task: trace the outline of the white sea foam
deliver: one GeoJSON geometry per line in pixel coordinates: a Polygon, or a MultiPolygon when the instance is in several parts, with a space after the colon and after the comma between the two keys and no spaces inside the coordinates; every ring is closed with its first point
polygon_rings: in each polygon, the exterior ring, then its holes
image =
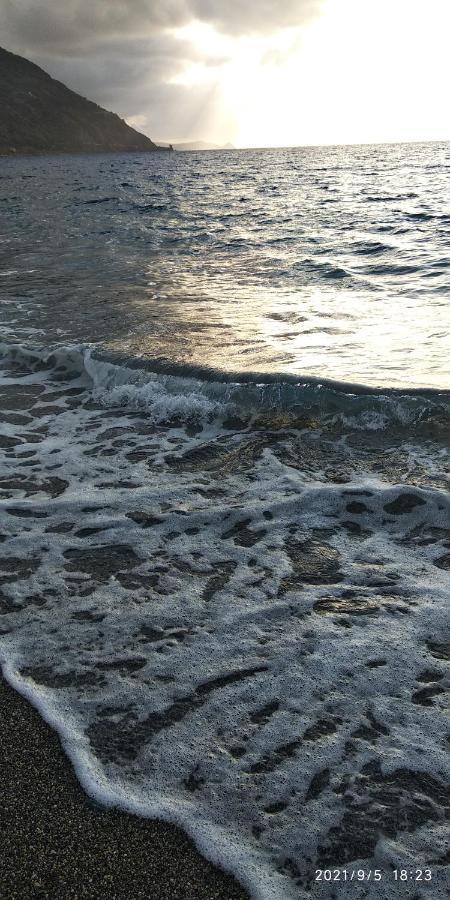
{"type": "MultiPolygon", "coordinates": [[[[33,358],[17,348],[7,353],[0,389],[20,420],[5,416],[6,447],[0,475],[2,586],[1,651],[6,678],[35,704],[60,735],[85,788],[100,801],[180,823],[209,857],[233,871],[259,900],[334,896],[330,885],[313,883],[315,868],[420,867],[434,858],[433,897],[444,897],[446,839],[443,800],[448,774],[444,688],[448,686],[448,617],[450,514],[444,445],[389,432],[381,458],[364,445],[358,427],[342,435],[333,423],[293,429],[222,427],[231,391],[200,384],[199,380],[144,373],[95,360],[81,347],[33,358]],[[184,429],[194,419],[203,430],[184,429]]],[[[339,886],[339,897],[410,897],[410,886],[391,882],[339,886]]],[[[430,896],[426,885],[415,884],[415,896],[430,896]]]]}
{"type": "Polygon", "coordinates": [[[195,388],[200,386],[187,379],[174,378],[169,376],[153,376],[149,373],[144,373],[93,359],[88,351],[84,356],[84,365],[87,372],[91,377],[94,385],[94,396],[107,405],[126,407],[132,410],[145,411],[153,422],[163,422],[177,417],[183,421],[191,419],[207,420],[216,417],[221,411],[221,404],[210,399],[195,388]]]}

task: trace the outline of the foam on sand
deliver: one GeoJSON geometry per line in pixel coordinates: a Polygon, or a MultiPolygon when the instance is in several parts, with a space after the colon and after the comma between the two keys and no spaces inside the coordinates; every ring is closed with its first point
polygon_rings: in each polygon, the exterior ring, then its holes
{"type": "MultiPolygon", "coordinates": [[[[0,640],[4,672],[10,683],[31,700],[59,733],[86,790],[102,802],[181,823],[211,860],[233,870],[256,898],[332,897],[333,885],[314,883],[315,868],[433,868],[433,897],[444,897],[448,836],[448,725],[446,700],[449,676],[448,607],[450,556],[450,503],[448,491],[448,399],[443,395],[415,396],[343,392],[331,386],[223,382],[134,368],[96,359],[83,348],[57,348],[52,352],[5,344],[0,393],[4,430],[0,490],[1,507],[0,640]]],[[[428,885],[384,882],[341,885],[339,897],[430,896],[428,885]]]]}

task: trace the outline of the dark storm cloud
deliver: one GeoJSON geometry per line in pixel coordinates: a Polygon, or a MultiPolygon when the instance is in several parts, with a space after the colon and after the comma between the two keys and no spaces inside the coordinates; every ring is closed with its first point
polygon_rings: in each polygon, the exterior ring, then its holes
{"type": "Polygon", "coordinates": [[[188,0],[66,0],[59,2],[52,0],[0,0],[0,41],[3,46],[30,58],[75,90],[126,117],[143,116],[143,129],[156,136],[177,139],[201,136],[214,101],[214,90],[211,85],[187,89],[170,83],[191,62],[201,62],[212,67],[212,81],[215,67],[224,61],[205,52],[201,57],[191,44],[177,38],[168,31],[196,20],[213,26],[228,35],[265,34],[283,27],[300,25],[309,20],[320,8],[323,0],[188,0]]]}
{"type": "Polygon", "coordinates": [[[178,27],[195,20],[211,23],[224,32],[235,34],[266,32],[277,28],[301,24],[315,13],[320,5],[320,0],[255,0],[171,0],[73,0],[57,3],[52,0],[36,3],[36,0],[2,0],[0,18],[3,33],[47,49],[79,47],[82,42],[119,35],[150,34],[162,29],[178,27]]]}

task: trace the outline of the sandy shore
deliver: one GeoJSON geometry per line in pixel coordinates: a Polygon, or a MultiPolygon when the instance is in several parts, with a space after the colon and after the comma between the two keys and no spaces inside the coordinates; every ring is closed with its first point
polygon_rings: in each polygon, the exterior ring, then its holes
{"type": "Polygon", "coordinates": [[[55,734],[28,703],[0,678],[0,822],[1,826],[0,889],[2,900],[45,898],[153,898],[162,900],[244,900],[248,895],[231,876],[216,868],[202,857],[181,830],[168,824],[141,819],[117,810],[103,810],[91,802],[81,788],[55,734]]]}

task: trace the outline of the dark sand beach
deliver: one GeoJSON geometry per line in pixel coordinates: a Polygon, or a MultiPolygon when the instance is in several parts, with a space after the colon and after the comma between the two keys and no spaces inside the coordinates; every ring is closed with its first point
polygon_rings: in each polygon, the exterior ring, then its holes
{"type": "Polygon", "coordinates": [[[161,900],[244,900],[248,895],[231,876],[216,868],[202,857],[181,830],[166,823],[141,819],[118,810],[102,809],[90,801],[81,788],[55,734],[26,700],[0,679],[0,802],[1,816],[0,895],[5,900],[32,898],[157,898],[161,900]]]}

